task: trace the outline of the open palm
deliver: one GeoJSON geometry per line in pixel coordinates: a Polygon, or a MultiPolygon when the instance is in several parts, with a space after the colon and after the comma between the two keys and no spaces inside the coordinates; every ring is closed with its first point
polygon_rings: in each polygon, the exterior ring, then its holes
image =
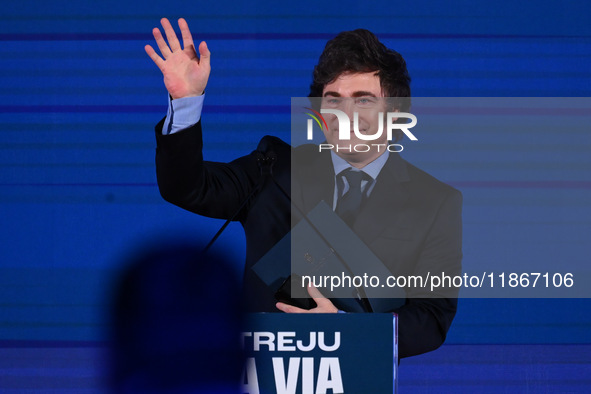
{"type": "Polygon", "coordinates": [[[182,37],[184,49],[182,47],[168,19],[162,18],[161,23],[168,41],[168,45],[157,27],[153,29],[153,34],[162,55],[161,58],[149,44],[144,47],[146,52],[162,72],[166,88],[173,99],[200,95],[204,92],[210,73],[210,53],[205,42],[201,42],[199,46],[199,56],[197,56],[190,30],[186,21],[182,17],[178,22],[182,37]]]}

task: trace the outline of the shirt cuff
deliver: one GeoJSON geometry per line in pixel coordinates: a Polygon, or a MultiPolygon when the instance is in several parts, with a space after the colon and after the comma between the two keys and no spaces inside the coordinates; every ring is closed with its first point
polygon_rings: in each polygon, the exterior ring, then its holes
{"type": "Polygon", "coordinates": [[[170,95],[168,98],[168,102],[169,102],[167,115],[163,127],[162,132],[164,135],[173,134],[177,132],[190,127],[198,123],[201,117],[204,99],[204,94],[199,96],[193,96],[171,100],[170,95]]]}

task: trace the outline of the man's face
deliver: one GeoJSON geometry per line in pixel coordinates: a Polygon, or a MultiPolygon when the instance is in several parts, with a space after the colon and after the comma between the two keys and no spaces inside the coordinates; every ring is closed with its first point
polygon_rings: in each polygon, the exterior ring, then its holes
{"type": "MultiPolygon", "coordinates": [[[[358,112],[358,126],[361,134],[375,134],[379,128],[380,112],[385,113],[385,102],[379,78],[374,71],[367,73],[343,73],[334,81],[324,87],[321,108],[326,109],[336,109],[346,113],[350,120],[350,140],[339,140],[339,125],[338,118],[333,114],[323,114],[329,128],[325,132],[326,142],[340,148],[362,144],[368,145],[375,144],[387,144],[387,134],[384,129],[379,138],[374,140],[361,140],[354,134],[354,113],[358,112]]],[[[361,153],[344,149],[334,151],[346,160],[355,159],[355,161],[363,160],[360,156],[375,156],[375,151],[361,153]]]]}

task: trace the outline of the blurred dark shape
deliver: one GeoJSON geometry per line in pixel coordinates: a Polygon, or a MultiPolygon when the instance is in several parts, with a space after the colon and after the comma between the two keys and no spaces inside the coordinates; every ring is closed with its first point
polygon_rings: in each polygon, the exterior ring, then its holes
{"type": "Polygon", "coordinates": [[[124,273],[115,291],[112,320],[111,386],[114,393],[237,393],[243,362],[239,339],[242,325],[242,310],[239,281],[227,259],[212,252],[204,255],[199,247],[177,243],[156,247],[152,245],[146,247],[146,251],[130,260],[131,265],[124,273]]]}

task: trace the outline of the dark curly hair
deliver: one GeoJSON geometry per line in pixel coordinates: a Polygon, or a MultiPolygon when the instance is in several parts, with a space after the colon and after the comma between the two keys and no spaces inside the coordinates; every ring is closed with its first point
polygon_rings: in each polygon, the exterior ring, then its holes
{"type": "Polygon", "coordinates": [[[399,53],[386,47],[373,33],[364,29],[342,32],[327,43],[313,72],[313,81],[310,87],[309,97],[321,97],[325,86],[333,81],[343,73],[357,73],[376,72],[380,80],[381,86],[386,97],[411,97],[410,84],[411,79],[408,73],[405,60],[399,53]]]}

